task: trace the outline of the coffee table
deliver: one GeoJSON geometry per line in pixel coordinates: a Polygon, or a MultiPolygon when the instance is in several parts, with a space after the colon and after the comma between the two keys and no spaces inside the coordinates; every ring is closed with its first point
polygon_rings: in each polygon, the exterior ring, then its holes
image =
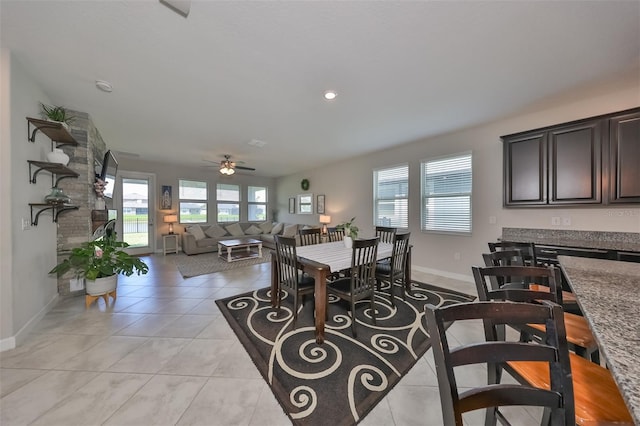
{"type": "Polygon", "coordinates": [[[250,258],[262,258],[262,241],[250,238],[240,238],[238,239],[223,240],[218,242],[218,251],[219,257],[225,258],[227,262],[232,262],[250,258]],[[257,251],[250,249],[257,248],[257,251]]]}

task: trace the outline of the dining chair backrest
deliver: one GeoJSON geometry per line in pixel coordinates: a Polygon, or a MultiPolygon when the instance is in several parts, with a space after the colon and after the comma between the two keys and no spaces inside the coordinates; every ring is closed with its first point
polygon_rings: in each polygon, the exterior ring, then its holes
{"type": "Polygon", "coordinates": [[[317,244],[321,244],[321,228],[311,228],[307,229],[299,229],[300,245],[303,246],[317,244]]]}
{"type": "Polygon", "coordinates": [[[525,266],[538,266],[535,244],[532,242],[519,242],[502,241],[498,242],[489,242],[488,245],[490,251],[493,252],[504,250],[520,250],[525,266]]]}
{"type": "Polygon", "coordinates": [[[280,235],[276,235],[275,238],[277,265],[278,265],[278,278],[281,286],[284,286],[296,291],[299,278],[299,273],[296,249],[296,243],[295,238],[285,237],[280,235]]]}
{"type": "Polygon", "coordinates": [[[535,406],[548,408],[545,414],[551,425],[575,425],[575,409],[571,369],[564,327],[562,307],[547,300],[541,304],[518,303],[498,301],[485,302],[465,303],[438,307],[428,304],[425,309],[426,322],[432,345],[440,394],[444,425],[463,425],[462,413],[486,408],[485,425],[494,425],[499,418],[504,424],[509,424],[498,407],[509,406],[535,406]],[[511,361],[531,361],[547,363],[550,373],[548,389],[518,384],[500,384],[492,379],[485,385],[480,385],[472,389],[465,388],[463,393],[459,392],[454,369],[459,366],[484,364],[488,369],[490,375],[497,375],[499,366],[511,361]],[[531,342],[507,341],[501,338],[497,328],[513,321],[547,325],[547,339],[543,343],[531,342]],[[447,337],[446,330],[452,322],[461,322],[482,320],[485,331],[484,339],[459,346],[451,345],[447,337]]]}
{"type": "MultiPolygon", "coordinates": [[[[486,267],[499,266],[525,266],[521,251],[517,249],[512,250],[502,250],[489,253],[483,253],[482,256],[486,267]]],[[[510,283],[510,285],[521,288],[525,288],[529,284],[522,281],[524,280],[511,277],[506,278],[502,277],[489,276],[494,288],[501,287],[506,283],[510,283]]]]}
{"type": "Polygon", "coordinates": [[[545,267],[509,266],[474,267],[472,269],[479,299],[483,301],[498,300],[505,300],[534,303],[541,300],[548,300],[562,305],[562,294],[560,284],[560,270],[552,266],[545,267]],[[549,291],[530,290],[528,283],[542,283],[549,288],[549,291]],[[516,286],[503,284],[517,282],[516,286]]]}
{"type": "Polygon", "coordinates": [[[397,232],[397,228],[393,227],[376,226],[375,231],[376,235],[381,243],[387,243],[392,244],[394,241],[394,237],[397,232]]]}
{"type": "Polygon", "coordinates": [[[354,241],[352,249],[351,276],[351,293],[356,296],[360,293],[372,291],[375,281],[375,272],[378,244],[379,239],[376,237],[369,239],[359,239],[354,241]]]}
{"type": "Polygon", "coordinates": [[[333,242],[342,241],[344,237],[344,229],[342,228],[330,227],[327,229],[329,242],[333,242]]]}
{"type": "Polygon", "coordinates": [[[403,233],[401,234],[395,234],[393,238],[393,248],[391,262],[394,273],[399,277],[403,277],[406,269],[407,256],[409,247],[409,243],[410,233],[403,233]]]}

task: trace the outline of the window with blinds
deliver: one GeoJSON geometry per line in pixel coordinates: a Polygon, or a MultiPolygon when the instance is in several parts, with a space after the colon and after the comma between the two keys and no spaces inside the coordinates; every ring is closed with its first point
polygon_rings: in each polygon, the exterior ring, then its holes
{"type": "Polygon", "coordinates": [[[421,227],[422,231],[446,232],[466,234],[470,234],[472,230],[471,202],[472,198],[472,153],[462,154],[423,161],[421,165],[422,198],[421,211],[421,227]]]}
{"type": "Polygon", "coordinates": [[[374,190],[374,210],[373,214],[375,226],[386,226],[402,228],[408,228],[408,164],[388,168],[375,170],[373,178],[374,190]]]}

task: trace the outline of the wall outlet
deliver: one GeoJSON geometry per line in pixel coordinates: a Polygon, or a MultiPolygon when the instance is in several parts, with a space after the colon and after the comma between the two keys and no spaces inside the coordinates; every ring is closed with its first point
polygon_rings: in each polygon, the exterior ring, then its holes
{"type": "Polygon", "coordinates": [[[559,226],[561,225],[561,221],[560,217],[553,217],[552,216],[551,221],[552,226],[559,226]]]}
{"type": "Polygon", "coordinates": [[[562,220],[562,225],[566,227],[570,227],[571,225],[571,218],[569,217],[563,217],[562,220]]]}
{"type": "Polygon", "coordinates": [[[73,278],[71,279],[70,280],[70,291],[79,291],[84,289],[84,278],[78,278],[80,279],[73,278]]]}
{"type": "Polygon", "coordinates": [[[31,223],[30,219],[26,218],[23,217],[21,220],[22,221],[21,226],[23,231],[31,228],[31,223]]]}
{"type": "Polygon", "coordinates": [[[461,254],[459,252],[455,252],[457,253],[454,253],[454,260],[458,261],[461,260],[461,254]]]}
{"type": "Polygon", "coordinates": [[[489,216],[489,224],[496,224],[497,221],[496,216],[489,216]]]}

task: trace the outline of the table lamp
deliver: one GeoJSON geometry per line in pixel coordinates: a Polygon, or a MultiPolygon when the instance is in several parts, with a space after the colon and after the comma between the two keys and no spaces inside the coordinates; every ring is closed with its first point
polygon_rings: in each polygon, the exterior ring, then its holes
{"type": "Polygon", "coordinates": [[[327,223],[328,225],[331,221],[331,217],[327,215],[320,215],[319,218],[319,222],[323,225],[322,228],[322,232],[323,234],[327,234],[327,223]]]}
{"type": "Polygon", "coordinates": [[[170,215],[166,215],[162,218],[165,223],[169,223],[169,234],[174,234],[173,229],[173,223],[177,222],[178,220],[178,218],[176,214],[168,214],[170,215]]]}

